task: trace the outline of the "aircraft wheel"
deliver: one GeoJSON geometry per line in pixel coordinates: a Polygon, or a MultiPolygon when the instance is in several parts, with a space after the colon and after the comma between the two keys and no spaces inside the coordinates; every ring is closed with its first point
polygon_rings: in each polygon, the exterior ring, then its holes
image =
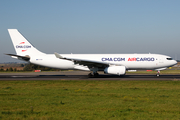
{"type": "Polygon", "coordinates": [[[160,71],[158,71],[156,75],[158,78],[160,75],[160,71]]]}
{"type": "Polygon", "coordinates": [[[98,77],[100,75],[97,73],[98,72],[94,73],[94,77],[98,77]]]}
{"type": "Polygon", "coordinates": [[[89,78],[93,77],[92,73],[89,73],[88,76],[89,78]]]}

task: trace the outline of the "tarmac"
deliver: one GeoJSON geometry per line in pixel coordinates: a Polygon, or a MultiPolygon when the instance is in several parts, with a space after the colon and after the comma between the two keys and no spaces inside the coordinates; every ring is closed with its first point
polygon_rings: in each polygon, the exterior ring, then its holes
{"type": "Polygon", "coordinates": [[[176,75],[168,74],[163,74],[158,77],[154,74],[138,74],[132,73],[134,74],[129,73],[123,76],[113,75],[106,74],[99,72],[99,76],[95,78],[91,77],[91,78],[88,77],[88,73],[90,72],[82,71],[55,71],[51,72],[24,72],[8,73],[4,72],[0,73],[0,81],[11,80],[23,80],[21,81],[28,80],[125,80],[123,81],[128,80],[161,80],[168,81],[166,80],[173,81],[180,81],[180,74],[176,75]]]}

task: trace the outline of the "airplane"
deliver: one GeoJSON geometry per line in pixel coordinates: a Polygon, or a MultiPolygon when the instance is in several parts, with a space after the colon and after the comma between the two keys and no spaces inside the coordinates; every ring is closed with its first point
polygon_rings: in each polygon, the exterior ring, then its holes
{"type": "Polygon", "coordinates": [[[104,54],[60,54],[56,52],[53,54],[47,54],[42,52],[37,49],[24,37],[22,35],[17,29],[8,29],[12,42],[16,52],[16,54],[5,54],[14,58],[38,65],[52,68],[63,69],[90,71],[91,72],[87,75],[90,77],[95,77],[99,76],[98,71],[104,71],[104,73],[109,74],[117,75],[122,76],[120,75],[125,75],[127,70],[156,70],[157,72],[157,76],[161,75],[160,74],[160,70],[165,70],[165,69],[174,65],[177,64],[177,61],[170,57],[165,55],[157,54],[104,54]]]}

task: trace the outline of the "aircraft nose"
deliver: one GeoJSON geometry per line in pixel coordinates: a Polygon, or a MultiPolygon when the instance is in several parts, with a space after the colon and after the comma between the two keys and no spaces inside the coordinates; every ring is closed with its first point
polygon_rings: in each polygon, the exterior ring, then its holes
{"type": "Polygon", "coordinates": [[[175,61],[174,59],[174,65],[178,64],[177,63],[176,59],[175,61]]]}

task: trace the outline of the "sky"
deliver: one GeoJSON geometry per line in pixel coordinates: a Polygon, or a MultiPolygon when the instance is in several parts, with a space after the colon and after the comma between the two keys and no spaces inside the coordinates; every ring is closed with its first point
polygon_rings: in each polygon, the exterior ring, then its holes
{"type": "Polygon", "coordinates": [[[9,35],[7,29],[17,29],[39,50],[48,54],[56,52],[63,54],[71,54],[69,53],[78,54],[106,54],[141,53],[154,53],[167,55],[179,60],[180,60],[180,6],[180,0],[88,0],[35,0],[1,0],[0,3],[0,63],[7,62],[22,62],[3,54],[8,53],[16,54],[9,35]]]}

